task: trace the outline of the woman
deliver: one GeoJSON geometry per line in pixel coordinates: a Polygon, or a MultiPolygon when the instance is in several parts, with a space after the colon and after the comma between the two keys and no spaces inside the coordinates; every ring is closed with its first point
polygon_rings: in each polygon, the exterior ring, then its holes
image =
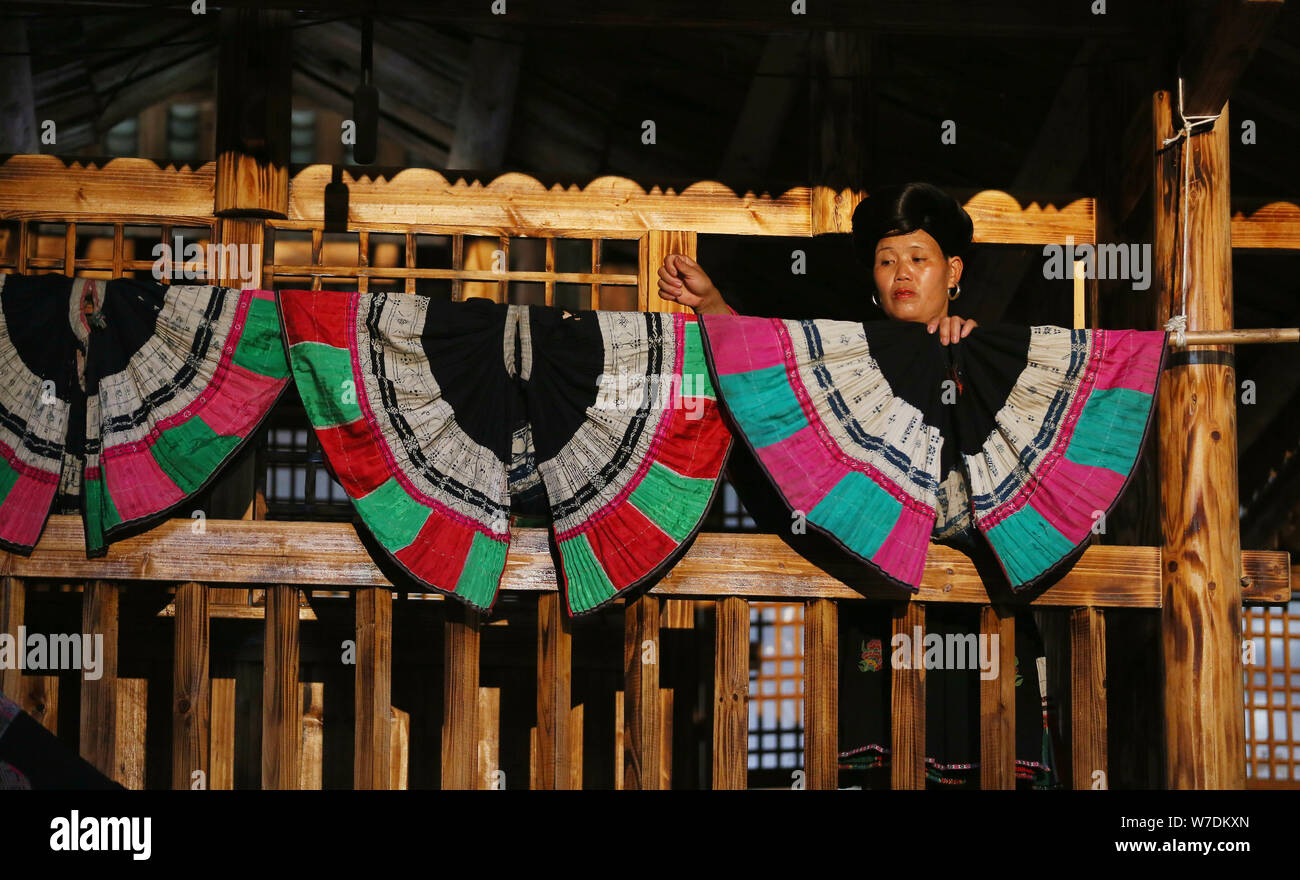
{"type": "MultiPolygon", "coordinates": [[[[973,222],[957,201],[938,188],[921,182],[879,190],[859,205],[853,215],[853,243],[862,262],[872,268],[876,291],[872,301],[893,321],[924,323],[929,333],[938,333],[943,346],[961,341],[978,323],[948,313],[950,305],[960,294],[963,257],[972,240],[973,222]]],[[[841,618],[841,672],[840,767],[849,772],[843,783],[887,787],[889,679],[882,671],[883,657],[891,655],[889,608],[854,604],[844,608],[841,618]]],[[[974,787],[978,779],[979,681],[971,672],[939,670],[927,673],[930,708],[927,714],[927,778],[935,786],[974,787]]],[[[1030,615],[1017,615],[1017,668],[1001,672],[1016,676],[1018,778],[1024,787],[1051,788],[1057,783],[1042,745],[1039,684],[1035,660],[1041,653],[1041,639],[1030,615]]],[[[736,314],[699,264],[684,255],[671,254],[659,270],[659,296],[692,308],[698,314],[736,314]]],[[[756,469],[735,457],[729,475],[748,490],[744,493],[758,520],[769,523],[765,509],[773,503],[756,469]]],[[[943,636],[978,631],[978,622],[970,609],[929,608],[926,631],[943,636]]],[[[972,555],[980,549],[970,533],[953,542],[972,555]]]]}
{"type": "MultiPolygon", "coordinates": [[[[938,332],[944,346],[966,337],[978,322],[948,314],[950,303],[959,297],[964,254],[971,243],[973,224],[968,214],[952,197],[928,183],[911,183],[904,186],[884,188],[859,204],[853,215],[853,239],[860,259],[873,269],[876,292],[872,300],[892,320],[925,323],[929,333],[938,332]]],[[[700,265],[682,254],[669,254],[659,270],[659,297],[692,308],[698,314],[734,313],[700,265]]]]}

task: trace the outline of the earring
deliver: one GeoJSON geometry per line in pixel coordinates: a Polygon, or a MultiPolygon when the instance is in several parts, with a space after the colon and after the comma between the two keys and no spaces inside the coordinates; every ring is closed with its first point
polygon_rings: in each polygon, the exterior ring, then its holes
{"type": "Polygon", "coordinates": [[[873,294],[873,303],[878,307],[880,305],[876,294],[873,294]]]}
{"type": "Polygon", "coordinates": [[[955,288],[955,292],[950,292],[948,297],[949,301],[953,301],[957,299],[960,295],[961,291],[960,283],[958,283],[955,288]]]}

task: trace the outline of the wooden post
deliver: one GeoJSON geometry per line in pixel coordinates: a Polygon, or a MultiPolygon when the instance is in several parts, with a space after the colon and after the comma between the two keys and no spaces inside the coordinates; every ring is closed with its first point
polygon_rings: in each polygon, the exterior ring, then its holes
{"type": "Polygon", "coordinates": [[[103,635],[102,676],[96,680],[83,680],[81,685],[80,746],[81,755],[105,775],[120,782],[121,775],[117,760],[117,730],[118,716],[117,693],[118,625],[118,587],[107,581],[94,580],[85,584],[83,598],[82,632],[92,636],[103,635]]]}
{"type": "Polygon", "coordinates": [[[1107,744],[1108,727],[1106,690],[1105,619],[1100,608],[1089,607],[1072,610],[1070,615],[1072,783],[1074,790],[1109,789],[1109,772],[1107,744]]]}
{"type": "MultiPolygon", "coordinates": [[[[909,664],[908,668],[891,668],[891,752],[890,759],[891,789],[896,790],[924,790],[926,782],[925,752],[926,746],[926,680],[924,664],[915,669],[909,664]]],[[[924,633],[926,606],[917,602],[894,605],[892,620],[892,635],[904,635],[910,640],[918,627],[924,633]]]]}
{"type": "Polygon", "coordinates": [[[443,606],[445,616],[444,655],[444,678],[441,785],[443,789],[473,790],[479,783],[477,724],[479,697],[479,652],[481,636],[480,615],[454,599],[444,599],[443,606]]]}
{"type": "Polygon", "coordinates": [[[356,790],[387,789],[391,783],[391,683],[393,599],[391,589],[384,587],[371,587],[358,590],[355,595],[356,611],[356,661],[354,786],[356,790]]]}
{"type": "Polygon", "coordinates": [[[206,790],[211,787],[209,750],[210,736],[210,684],[209,680],[210,630],[207,586],[189,581],[177,586],[175,596],[172,729],[172,789],[187,790],[197,787],[206,790]],[[199,779],[194,778],[196,771],[202,775],[199,779]]]}
{"type": "Polygon", "coordinates": [[[819,599],[807,603],[805,608],[804,641],[805,706],[804,713],[804,759],[806,789],[836,789],[838,785],[838,681],[839,659],[838,607],[833,600],[819,599]]]}
{"type": "Polygon", "coordinates": [[[229,8],[220,11],[220,42],[217,78],[217,163],[214,211],[220,216],[268,216],[283,217],[287,215],[292,59],[288,11],[229,8]]]}
{"type": "MultiPolygon", "coordinates": [[[[303,734],[302,718],[303,690],[299,680],[299,619],[300,591],[294,586],[272,585],[266,589],[264,659],[262,698],[262,789],[298,789],[302,781],[300,765],[303,734]]],[[[359,639],[357,654],[361,655],[359,639]]],[[[358,661],[359,677],[361,665],[358,661]]]]}
{"type": "MultiPolygon", "coordinates": [[[[1159,393],[1162,548],[1161,552],[1166,784],[1173,789],[1239,789],[1245,786],[1245,745],[1241,651],[1241,583],[1234,354],[1230,346],[1217,345],[1170,352],[1159,393]]],[[[1212,129],[1202,125],[1194,135],[1161,149],[1160,141],[1174,134],[1176,95],[1161,91],[1154,98],[1156,154],[1154,187],[1157,318],[1161,323],[1180,312],[1186,264],[1187,330],[1218,330],[1232,327],[1233,304],[1229,199],[1229,117],[1226,103],[1212,129]],[[1183,159],[1189,163],[1189,194],[1183,193],[1183,159]]]]}
{"type": "MultiPolygon", "coordinates": [[[[980,636],[997,637],[998,676],[980,682],[980,782],[982,790],[1013,790],[1015,786],[1015,617],[1010,609],[998,606],[981,606],[980,636]]],[[[1026,682],[1036,681],[1036,671],[1022,670],[1026,682]]]]}
{"type": "Polygon", "coordinates": [[[541,789],[567,789],[570,783],[570,748],[572,633],[558,592],[547,592],[538,597],[537,686],[537,787],[541,789]]]}
{"type": "Polygon", "coordinates": [[[659,788],[662,783],[660,768],[663,732],[660,715],[659,675],[661,646],[659,637],[660,601],[657,597],[645,595],[628,602],[625,608],[624,673],[624,743],[625,749],[624,790],[650,790],[659,788]]]}
{"type": "Polygon", "coordinates": [[[750,611],[748,602],[738,597],[727,597],[716,602],[714,695],[713,714],[713,788],[718,789],[743,790],[747,787],[748,758],[750,611]]]}
{"type": "MultiPolygon", "coordinates": [[[[0,633],[7,633],[17,641],[20,628],[24,624],[25,604],[25,585],[21,579],[5,575],[0,581],[0,633]]],[[[22,671],[16,663],[11,667],[0,667],[0,691],[17,703],[22,671]]],[[[16,650],[20,652],[24,650],[24,646],[16,643],[16,650]]]]}

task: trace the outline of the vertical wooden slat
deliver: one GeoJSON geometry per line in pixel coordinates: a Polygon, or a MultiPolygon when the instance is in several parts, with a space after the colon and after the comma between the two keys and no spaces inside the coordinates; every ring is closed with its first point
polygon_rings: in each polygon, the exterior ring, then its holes
{"type": "Polygon", "coordinates": [[[189,582],[177,586],[175,596],[172,723],[172,789],[186,790],[194,787],[196,780],[205,790],[211,786],[209,748],[210,736],[209,673],[210,635],[208,587],[199,583],[189,582]],[[198,781],[193,775],[197,772],[202,774],[198,781]]]}
{"type": "Polygon", "coordinates": [[[83,595],[82,632],[91,636],[103,635],[102,676],[96,680],[83,680],[81,686],[80,725],[80,749],[82,757],[110,778],[120,781],[121,775],[117,760],[118,705],[117,701],[118,615],[119,596],[117,586],[111,582],[95,580],[86,583],[83,595]]]}
{"type": "Polygon", "coordinates": [[[236,716],[236,678],[232,675],[211,678],[211,695],[210,790],[234,790],[234,764],[236,716]]]}
{"type": "MultiPolygon", "coordinates": [[[[323,241],[323,229],[314,227],[311,231],[311,262],[313,266],[320,266],[322,261],[323,241]]],[[[320,290],[322,286],[320,274],[312,274],[311,290],[320,290]]]]}
{"type": "Polygon", "coordinates": [[[117,700],[117,721],[116,746],[119,774],[118,781],[127,788],[134,790],[143,790],[145,786],[145,770],[148,680],[144,678],[118,678],[116,690],[117,700]]]}
{"type": "MultiPolygon", "coordinates": [[[[924,790],[926,782],[926,680],[924,664],[914,669],[910,660],[907,668],[891,668],[891,754],[890,758],[891,788],[895,790],[924,790]]],[[[910,644],[918,631],[924,634],[926,623],[926,607],[917,601],[893,606],[892,623],[892,636],[905,635],[910,644]]],[[[887,655],[892,656],[892,651],[886,651],[887,655]]]]}
{"type": "Polygon", "coordinates": [[[390,788],[394,790],[407,790],[409,786],[408,770],[409,766],[410,713],[393,706],[390,718],[390,748],[391,770],[390,788]]]}
{"type": "Polygon", "coordinates": [[[499,239],[500,248],[503,252],[502,279],[497,282],[497,296],[496,301],[502,303],[510,303],[509,292],[508,276],[506,275],[510,270],[509,252],[510,242],[508,235],[501,235],[499,239]]]}
{"type": "Polygon", "coordinates": [[[302,738],[299,785],[300,790],[320,790],[323,786],[323,749],[324,683],[320,681],[311,681],[303,683],[302,738]]]}
{"type": "Polygon", "coordinates": [[[713,753],[712,784],[715,790],[743,790],[747,788],[748,754],[750,611],[748,601],[734,596],[721,599],[716,604],[713,726],[713,753]]]}
{"type": "Polygon", "coordinates": [[[476,780],[476,787],[482,790],[492,789],[498,781],[497,773],[500,769],[500,743],[501,739],[500,720],[501,687],[479,687],[476,724],[478,731],[478,735],[476,744],[478,776],[476,780]]]}
{"type": "Polygon", "coordinates": [[[144,678],[124,678],[119,676],[114,687],[116,727],[114,742],[116,772],[115,779],[128,789],[143,790],[145,783],[145,769],[148,679],[144,678]]]}
{"type": "MultiPolygon", "coordinates": [[[[405,235],[405,267],[409,270],[416,268],[417,243],[416,234],[408,231],[405,235]]],[[[409,276],[405,279],[404,286],[405,293],[412,294],[416,292],[416,278],[409,276]]]]}
{"type": "MultiPolygon", "coordinates": [[[[263,688],[262,693],[262,788],[272,790],[297,789],[301,781],[300,761],[302,734],[301,716],[303,695],[299,671],[300,662],[299,623],[300,592],[295,586],[273,585],[266,590],[263,688]]],[[[358,674],[360,678],[360,641],[358,647],[358,674]]]]}
{"type": "Polygon", "coordinates": [[[390,743],[392,636],[392,593],[389,588],[361,588],[355,593],[356,613],[356,657],[354,787],[358,790],[381,789],[388,788],[391,776],[390,743]]]}
{"type": "Polygon", "coordinates": [[[662,730],[660,715],[659,675],[660,651],[660,610],[658,597],[644,595],[629,601],[625,606],[624,671],[625,708],[624,713],[624,789],[629,790],[653,790],[661,786],[662,730]]]}
{"type": "MultiPolygon", "coordinates": [[[[548,236],[545,240],[545,271],[552,274],[555,270],[555,240],[548,236]]],[[[548,306],[554,305],[555,285],[554,278],[548,277],[545,282],[544,293],[544,304],[548,306]]]]}
{"type": "Polygon", "coordinates": [[[807,789],[836,789],[838,785],[838,607],[833,600],[819,599],[807,603],[805,611],[804,645],[805,701],[804,709],[805,749],[805,784],[807,789]]]}
{"type": "MultiPolygon", "coordinates": [[[[597,275],[601,273],[601,264],[602,258],[601,239],[595,236],[592,240],[592,273],[597,275]]],[[[600,308],[600,290],[601,286],[599,282],[593,282],[591,285],[590,302],[589,306],[591,310],[596,310],[600,308]]]]}
{"type": "Polygon", "coordinates": [[[74,277],[75,271],[76,223],[71,221],[66,224],[65,230],[64,255],[64,274],[68,277],[74,277]]]}
{"type": "MultiPolygon", "coordinates": [[[[452,235],[452,268],[458,271],[464,269],[464,236],[458,233],[452,235]]],[[[456,276],[452,281],[452,301],[462,301],[464,297],[464,280],[456,276]]]]}
{"type": "Polygon", "coordinates": [[[447,789],[466,790],[475,789],[478,780],[477,757],[477,717],[479,701],[479,661],[481,634],[480,615],[457,600],[447,599],[442,601],[445,616],[444,633],[444,686],[442,740],[442,788],[447,789]]]}
{"type": "Polygon", "coordinates": [[[658,286],[658,271],[667,255],[677,253],[695,259],[698,235],[692,231],[649,230],[639,239],[638,304],[639,311],[692,312],[690,308],[663,299],[656,294],[658,286]]]}
{"type": "Polygon", "coordinates": [[[583,790],[583,742],[584,704],[580,703],[571,707],[569,723],[569,779],[568,786],[569,790],[583,790]]]}
{"type": "Polygon", "coordinates": [[[572,632],[558,592],[547,592],[538,597],[537,666],[537,786],[542,789],[568,788],[570,779],[570,737],[572,654],[572,632]]]}
{"type": "Polygon", "coordinates": [[[124,225],[121,223],[113,223],[113,229],[112,270],[112,277],[117,278],[121,277],[123,272],[124,254],[124,225]]]}
{"type": "Polygon", "coordinates": [[[24,274],[28,272],[28,262],[31,252],[30,236],[31,237],[30,221],[20,220],[18,224],[18,232],[19,236],[16,269],[17,273],[24,274]]]}
{"type": "Polygon", "coordinates": [[[626,758],[625,752],[626,746],[626,736],[625,713],[626,709],[625,690],[621,689],[614,692],[614,786],[615,790],[624,790],[626,758]]]}
{"type": "Polygon", "coordinates": [[[357,280],[358,292],[364,293],[368,292],[369,275],[367,270],[370,264],[369,232],[361,229],[358,233],[358,275],[357,280]]]}
{"type": "MultiPolygon", "coordinates": [[[[26,588],[22,579],[10,576],[2,576],[0,580],[0,632],[9,634],[17,643],[19,636],[19,628],[24,624],[26,588]]],[[[0,690],[16,702],[20,692],[21,670],[16,663],[11,666],[0,666],[0,690]]],[[[17,650],[22,650],[22,646],[18,645],[17,650]]]]}
{"type": "MultiPolygon", "coordinates": [[[[980,606],[980,636],[997,639],[998,675],[990,679],[980,679],[980,777],[982,790],[1014,790],[1015,784],[1015,620],[1011,610],[1000,606],[980,606]]],[[[1022,670],[1026,683],[1036,680],[1034,669],[1022,670]]]]}
{"type": "MultiPolygon", "coordinates": [[[[1162,539],[1161,560],[1166,783],[1170,789],[1240,789],[1245,787],[1244,677],[1241,653],[1241,555],[1236,403],[1238,391],[1233,346],[1195,346],[1170,352],[1157,396],[1162,539]]],[[[1217,121],[1167,149],[1158,145],[1174,133],[1173,96],[1160,91],[1155,100],[1153,141],[1157,146],[1154,176],[1155,233],[1153,289],[1157,291],[1158,324],[1182,312],[1182,292],[1186,284],[1187,330],[1219,330],[1233,327],[1233,287],[1230,204],[1230,145],[1233,132],[1226,102],[1217,121]],[[1184,159],[1187,164],[1189,193],[1183,194],[1184,159]]]]}
{"type": "Polygon", "coordinates": [[[1105,619],[1101,610],[1094,607],[1072,609],[1070,616],[1072,746],[1072,777],[1074,790],[1092,789],[1095,783],[1102,782],[1101,788],[1109,788],[1109,772],[1107,748],[1108,723],[1107,718],[1105,636],[1105,619]],[[1096,778],[1097,771],[1104,775],[1096,778]]]}

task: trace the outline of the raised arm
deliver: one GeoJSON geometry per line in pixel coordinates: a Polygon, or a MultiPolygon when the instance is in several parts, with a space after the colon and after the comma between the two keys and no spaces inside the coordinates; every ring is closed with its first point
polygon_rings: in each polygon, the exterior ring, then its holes
{"type": "Polygon", "coordinates": [[[692,308],[698,314],[736,314],[735,310],[726,304],[721,294],[699,264],[685,255],[668,254],[658,272],[659,278],[658,291],[661,298],[692,308]]]}

